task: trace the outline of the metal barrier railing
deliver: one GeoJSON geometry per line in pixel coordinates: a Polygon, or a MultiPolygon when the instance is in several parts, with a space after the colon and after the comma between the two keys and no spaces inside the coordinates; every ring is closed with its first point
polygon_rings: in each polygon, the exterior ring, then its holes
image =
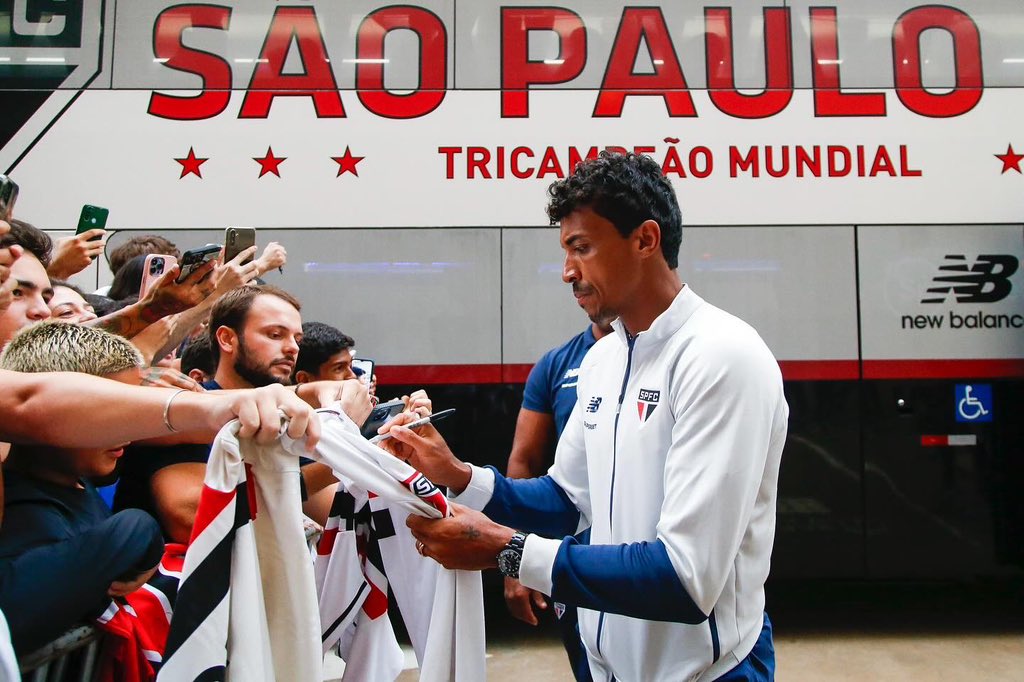
{"type": "Polygon", "coordinates": [[[96,679],[99,649],[103,632],[91,625],[81,625],[73,628],[42,647],[19,659],[19,666],[24,682],[92,682],[96,679]]]}

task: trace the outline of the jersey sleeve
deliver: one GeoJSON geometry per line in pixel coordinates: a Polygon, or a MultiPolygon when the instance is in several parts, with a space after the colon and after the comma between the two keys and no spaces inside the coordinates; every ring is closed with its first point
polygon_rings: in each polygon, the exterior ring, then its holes
{"type": "Polygon", "coordinates": [[[581,545],[571,536],[560,541],[528,536],[520,570],[520,579],[523,585],[542,592],[561,602],[589,609],[649,620],[700,623],[708,617],[690,598],[678,576],[662,541],[628,543],[616,545],[581,545]]]}

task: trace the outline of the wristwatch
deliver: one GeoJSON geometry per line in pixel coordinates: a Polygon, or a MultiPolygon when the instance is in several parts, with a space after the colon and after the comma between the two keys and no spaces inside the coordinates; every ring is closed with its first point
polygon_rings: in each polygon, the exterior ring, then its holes
{"type": "Polygon", "coordinates": [[[509,541],[497,556],[497,561],[498,569],[505,576],[519,580],[520,567],[524,550],[526,537],[524,533],[516,531],[509,541]]]}

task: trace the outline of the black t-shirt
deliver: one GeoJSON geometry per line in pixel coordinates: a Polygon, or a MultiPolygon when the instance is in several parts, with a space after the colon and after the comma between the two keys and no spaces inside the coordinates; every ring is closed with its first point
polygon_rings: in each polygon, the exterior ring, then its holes
{"type": "MultiPolygon", "coordinates": [[[[118,482],[113,505],[115,511],[131,508],[141,509],[159,519],[153,498],[150,482],[154,474],[168,466],[181,463],[207,463],[212,444],[183,444],[168,446],[133,444],[126,448],[119,464],[118,475],[118,482]]],[[[222,390],[218,383],[212,380],[201,384],[207,390],[222,390]]]]}
{"type": "Polygon", "coordinates": [[[118,481],[113,506],[115,511],[131,508],[141,509],[159,519],[153,498],[150,482],[154,474],[165,467],[175,464],[189,462],[206,463],[209,457],[211,446],[207,444],[180,444],[171,446],[139,445],[132,445],[126,448],[119,464],[118,481]]]}
{"type": "Polygon", "coordinates": [[[94,527],[111,516],[111,512],[93,486],[86,481],[82,481],[84,489],[70,488],[23,475],[13,470],[6,470],[4,474],[4,515],[3,524],[0,528],[0,567],[28,550],[66,540],[94,527]]]}

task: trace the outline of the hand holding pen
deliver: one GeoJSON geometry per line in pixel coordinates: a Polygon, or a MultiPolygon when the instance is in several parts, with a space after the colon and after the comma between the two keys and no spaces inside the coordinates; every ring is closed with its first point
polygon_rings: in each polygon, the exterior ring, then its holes
{"type": "Polygon", "coordinates": [[[456,494],[468,487],[472,474],[472,468],[456,458],[438,431],[431,424],[454,413],[452,408],[424,417],[406,411],[380,429],[385,432],[370,441],[413,466],[436,484],[446,486],[456,494]]]}
{"type": "MultiPolygon", "coordinates": [[[[392,423],[383,425],[380,429],[387,429],[391,426],[407,429],[416,429],[446,418],[455,412],[455,408],[450,408],[436,413],[425,416],[405,424],[398,423],[400,415],[392,423]]],[[[393,433],[389,430],[387,430],[370,439],[370,443],[377,444],[394,437],[393,433]]]]}

